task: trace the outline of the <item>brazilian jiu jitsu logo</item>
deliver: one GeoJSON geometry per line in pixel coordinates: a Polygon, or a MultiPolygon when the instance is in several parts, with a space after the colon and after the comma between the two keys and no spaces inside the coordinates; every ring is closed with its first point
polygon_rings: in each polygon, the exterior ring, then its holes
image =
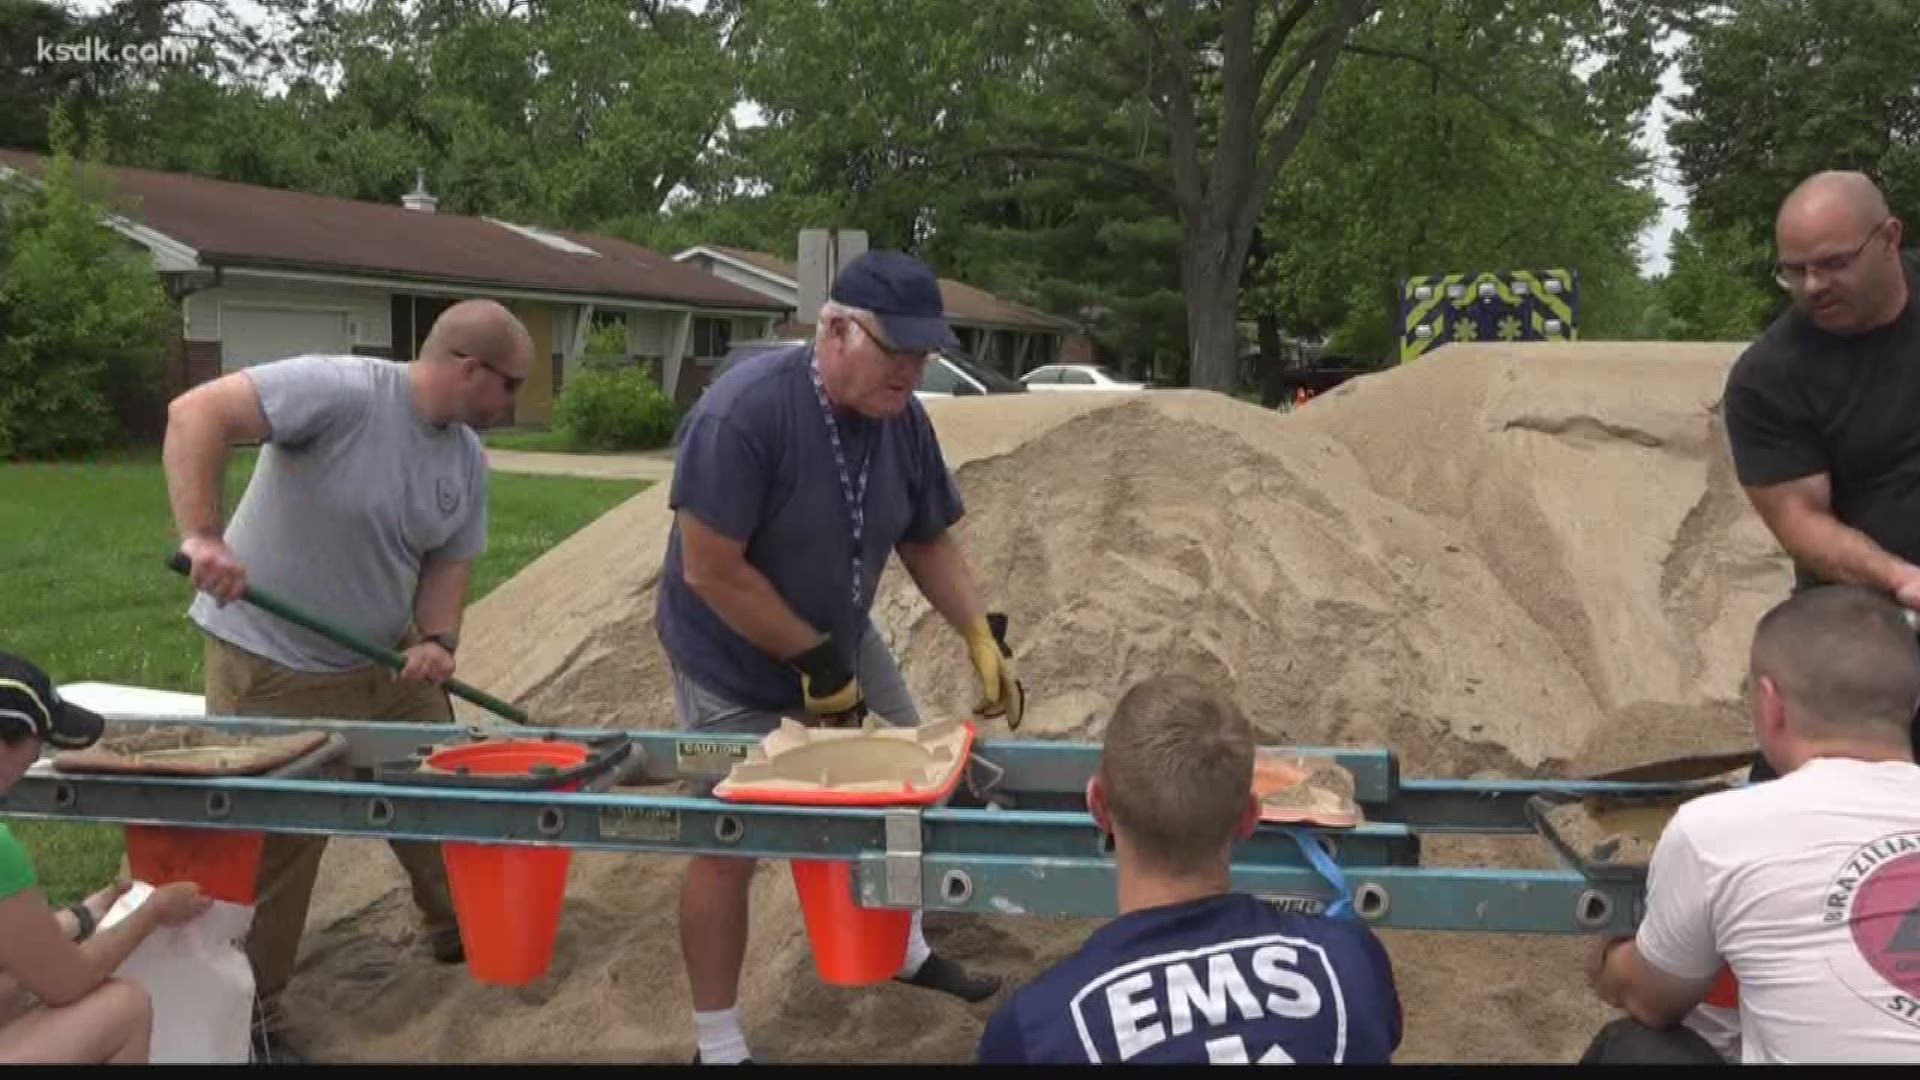
{"type": "Polygon", "coordinates": [[[1837,950],[1830,964],[1835,975],[1862,1000],[1912,1026],[1920,1027],[1920,831],[1886,835],[1853,851],[1831,883],[1823,905],[1822,926],[1846,926],[1849,947],[1837,950]]]}

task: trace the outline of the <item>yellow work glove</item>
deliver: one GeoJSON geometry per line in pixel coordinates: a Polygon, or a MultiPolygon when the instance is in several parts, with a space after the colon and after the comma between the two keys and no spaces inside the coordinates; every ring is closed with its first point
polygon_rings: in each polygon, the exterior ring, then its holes
{"type": "Polygon", "coordinates": [[[839,719],[855,713],[863,708],[863,695],[856,677],[841,661],[835,652],[830,638],[824,636],[820,642],[790,662],[799,671],[803,695],[803,706],[807,712],[817,717],[839,719]]]}
{"type": "Polygon", "coordinates": [[[975,715],[986,718],[1005,716],[1009,730],[1017,730],[1024,716],[1024,690],[1016,675],[1006,640],[1006,619],[1004,615],[991,614],[980,617],[962,631],[970,658],[981,685],[981,696],[974,708],[975,715]]]}

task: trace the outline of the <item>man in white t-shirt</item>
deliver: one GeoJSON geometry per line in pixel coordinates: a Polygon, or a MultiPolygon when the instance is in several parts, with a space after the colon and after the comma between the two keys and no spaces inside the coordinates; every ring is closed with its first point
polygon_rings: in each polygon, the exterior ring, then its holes
{"type": "Polygon", "coordinates": [[[1920,649],[1898,603],[1858,586],[1822,586],[1796,593],[1762,618],[1752,644],[1749,692],[1755,736],[1778,779],[1696,799],[1680,808],[1659,839],[1650,867],[1646,915],[1634,937],[1602,941],[1589,971],[1597,993],[1629,1015],[1601,1032],[1586,1060],[1605,1064],[1706,1059],[1706,1044],[1678,1023],[1703,997],[1724,962],[1738,980],[1744,1063],[1920,1061],[1920,768],[1914,761],[1910,725],[1920,693],[1920,649]]]}

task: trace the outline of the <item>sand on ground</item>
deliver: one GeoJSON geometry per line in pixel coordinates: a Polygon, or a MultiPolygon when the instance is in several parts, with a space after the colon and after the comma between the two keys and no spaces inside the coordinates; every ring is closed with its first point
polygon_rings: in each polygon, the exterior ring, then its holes
{"type": "MultiPolygon", "coordinates": [[[[1033,704],[1023,737],[1097,740],[1106,711],[1130,683],[1159,671],[1193,671],[1233,687],[1267,742],[1393,748],[1409,776],[1569,776],[1749,743],[1738,694],[1751,625],[1789,586],[1785,561],[1737,488],[1716,410],[1734,344],[1576,343],[1446,347],[1407,367],[1355,380],[1288,415],[1200,391],[962,399],[929,407],[970,509],[959,529],[990,604],[1010,613],[1012,646],[1033,704]]],[[[418,950],[404,877],[384,844],[335,840],[325,861],[299,969],[286,1000],[298,1047],[323,1060],[689,1061],[695,1045],[676,928],[681,858],[576,854],[552,972],[527,988],[484,987],[418,950]]],[[[463,639],[462,676],[555,725],[660,728],[672,725],[666,666],[652,628],[653,590],[670,526],[662,484],[612,510],[472,607],[463,639]]],[[[1401,1061],[1573,1061],[1606,1015],[1583,983],[1579,937],[1385,931],[1407,1014],[1401,1061]]],[[[966,1061],[997,999],[974,1006],[903,986],[832,988],[814,976],[786,867],[763,863],[754,883],[752,933],[739,1008],[755,1056],[766,1061],[966,1061]]],[[[959,643],[894,564],[874,610],[927,713],[953,715],[972,701],[971,674],[959,643]]],[[[935,948],[1020,983],[1076,947],[1092,924],[1087,919],[931,914],[926,923],[935,948]]],[[[1430,839],[1430,863],[1551,866],[1536,840],[1430,839]]]]}

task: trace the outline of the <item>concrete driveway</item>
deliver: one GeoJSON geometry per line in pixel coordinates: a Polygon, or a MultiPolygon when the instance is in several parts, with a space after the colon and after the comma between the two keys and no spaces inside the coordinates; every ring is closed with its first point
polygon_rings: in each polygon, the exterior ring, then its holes
{"type": "Polygon", "coordinates": [[[674,462],[672,450],[661,450],[611,454],[583,454],[523,451],[488,448],[486,452],[491,468],[498,472],[614,479],[646,480],[659,482],[671,480],[674,462]]]}

